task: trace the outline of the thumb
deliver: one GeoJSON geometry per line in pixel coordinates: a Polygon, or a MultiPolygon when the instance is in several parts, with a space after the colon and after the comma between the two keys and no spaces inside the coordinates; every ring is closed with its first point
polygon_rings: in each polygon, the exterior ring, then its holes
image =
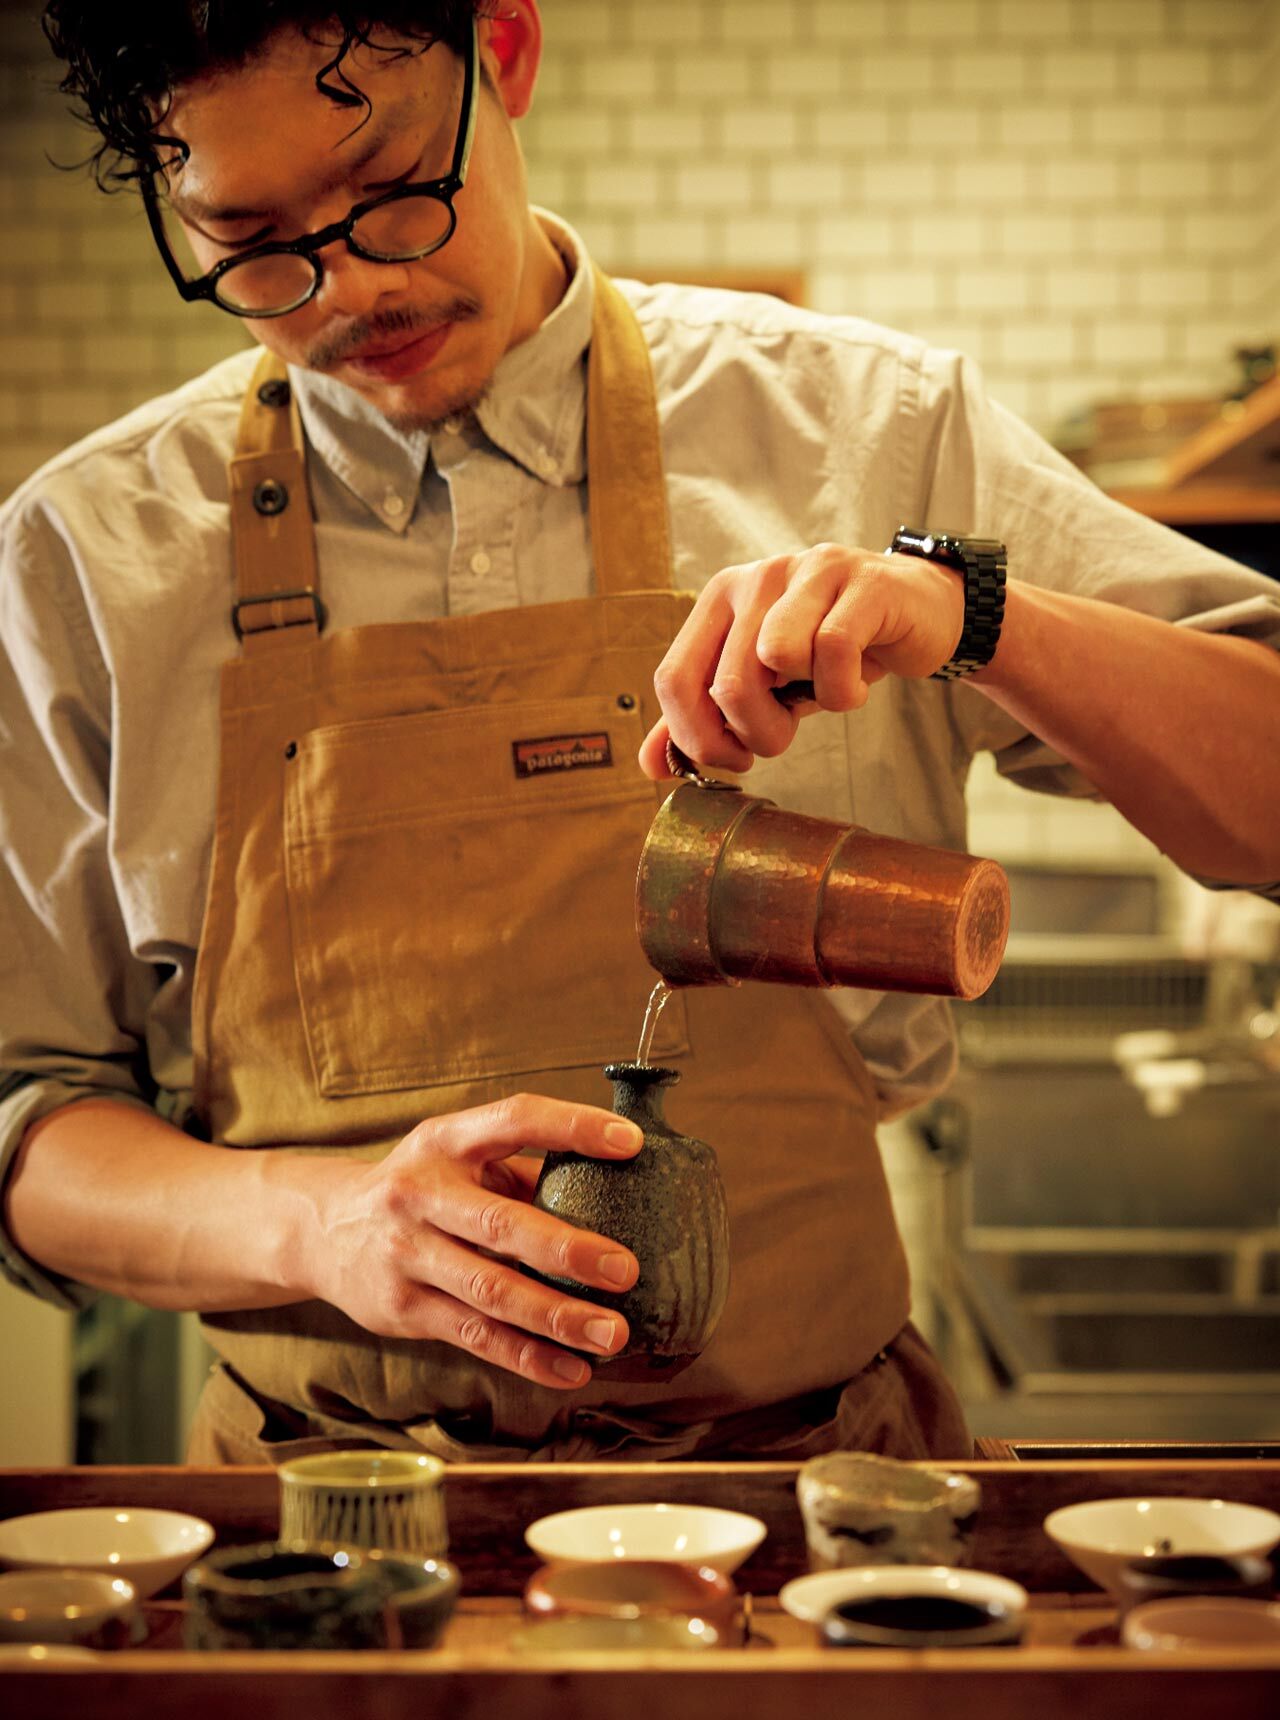
{"type": "Polygon", "coordinates": [[[670,736],[666,719],[660,719],[644,738],[638,753],[638,761],[642,770],[654,781],[673,780],[673,775],[668,762],[667,747],[670,736]]]}

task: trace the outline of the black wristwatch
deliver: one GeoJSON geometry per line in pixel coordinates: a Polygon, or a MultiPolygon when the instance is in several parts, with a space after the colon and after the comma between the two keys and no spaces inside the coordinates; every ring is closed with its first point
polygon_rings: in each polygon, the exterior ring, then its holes
{"type": "Polygon", "coordinates": [[[935,672],[934,678],[949,680],[963,678],[991,661],[999,640],[1004,611],[1007,558],[1004,545],[996,540],[974,538],[945,533],[923,533],[899,526],[888,553],[903,553],[943,563],[964,575],[964,615],[961,635],[951,659],[935,672]]]}

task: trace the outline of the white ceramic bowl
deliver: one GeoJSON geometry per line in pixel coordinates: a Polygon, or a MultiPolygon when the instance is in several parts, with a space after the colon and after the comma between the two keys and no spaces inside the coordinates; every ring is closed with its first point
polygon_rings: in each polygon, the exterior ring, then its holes
{"type": "Polygon", "coordinates": [[[0,1643],[78,1643],[91,1648],[125,1647],[133,1637],[137,1620],[137,1594],[132,1582],[102,1573],[77,1570],[23,1570],[0,1574],[0,1643]]]}
{"type": "Polygon", "coordinates": [[[1260,1507],[1221,1500],[1170,1496],[1145,1498],[1133,1497],[1096,1500],[1059,1508],[1044,1519],[1044,1530],[1086,1575],[1121,1603],[1126,1598],[1119,1573],[1127,1562],[1153,1552],[1175,1554],[1264,1555],[1280,1541],[1280,1515],[1260,1507]]]}
{"type": "Polygon", "coordinates": [[[662,1504],[621,1504],[567,1510],[539,1520],[527,1527],[524,1538],[532,1550],[546,1561],[588,1562],[620,1559],[673,1561],[707,1566],[729,1575],[761,1544],[767,1531],[764,1522],[743,1513],[711,1507],[662,1504]]]}
{"type": "Polygon", "coordinates": [[[207,1521],[169,1510],[87,1507],[46,1511],[0,1521],[0,1567],[11,1569],[72,1569],[104,1572],[131,1582],[140,1598],[147,1598],[174,1580],[213,1543],[215,1531],[207,1521]]]}
{"type": "Polygon", "coordinates": [[[1021,1585],[995,1574],[953,1567],[900,1565],[850,1567],[808,1574],[786,1583],[779,1593],[779,1603],[792,1616],[820,1628],[826,1615],[838,1604],[878,1596],[913,1596],[940,1597],[1000,1607],[1011,1617],[1021,1618],[1028,1605],[1028,1593],[1021,1585]]]}

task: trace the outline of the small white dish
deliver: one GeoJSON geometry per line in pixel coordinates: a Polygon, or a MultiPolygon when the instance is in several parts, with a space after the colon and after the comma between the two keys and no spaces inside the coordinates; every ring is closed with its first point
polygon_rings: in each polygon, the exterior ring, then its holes
{"type": "Polygon", "coordinates": [[[1135,1608],[1126,1616],[1121,1629],[1122,1640],[1127,1647],[1154,1652],[1218,1649],[1236,1652],[1259,1648],[1280,1651],[1280,1603],[1254,1599],[1191,1597],[1148,1602],[1135,1608]]]}
{"type": "Polygon", "coordinates": [[[129,1643],[138,1622],[136,1589],[124,1578],[88,1571],[39,1569],[10,1572],[0,1575],[0,1643],[71,1643],[93,1648],[122,1647],[129,1643]]]}
{"type": "Polygon", "coordinates": [[[100,1658],[94,1650],[76,1645],[57,1643],[29,1643],[21,1644],[0,1645],[0,1666],[10,1667],[25,1666],[38,1666],[55,1663],[72,1662],[92,1664],[100,1658]]]}
{"type": "Polygon", "coordinates": [[[174,1580],[213,1543],[215,1531],[207,1521],[174,1511],[145,1508],[84,1507],[53,1510],[11,1518],[0,1523],[0,1567],[11,1569],[72,1569],[103,1572],[130,1581],[140,1598],[148,1598],[174,1580]]]}
{"type": "Polygon", "coordinates": [[[545,1561],[583,1563],[618,1559],[670,1561],[707,1566],[726,1575],[735,1571],[766,1537],[766,1525],[755,1517],[721,1508],[664,1504],[619,1504],[568,1510],[537,1520],[525,1530],[526,1543],[545,1561]]]}
{"type": "Polygon", "coordinates": [[[1229,1557],[1268,1553],[1280,1540],[1280,1515],[1261,1507],[1216,1499],[1168,1496],[1101,1499],[1063,1507],[1046,1516],[1044,1531],[1083,1572],[1121,1604],[1128,1599],[1121,1577],[1122,1568],[1131,1560],[1152,1554],[1217,1554],[1229,1557]]]}
{"type": "Polygon", "coordinates": [[[953,1567],[900,1565],[896,1566],[859,1566],[816,1572],[791,1580],[779,1592],[779,1604],[793,1617],[812,1624],[820,1630],[826,1616],[836,1605],[877,1597],[942,1597],[1001,1609],[1011,1618],[1021,1618],[1028,1605],[1028,1593],[1021,1585],[995,1574],[953,1567]]]}

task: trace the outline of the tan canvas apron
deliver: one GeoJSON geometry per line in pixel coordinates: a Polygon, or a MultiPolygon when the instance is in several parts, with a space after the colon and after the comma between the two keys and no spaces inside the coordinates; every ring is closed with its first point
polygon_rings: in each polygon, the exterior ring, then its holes
{"type": "MultiPolygon", "coordinates": [[[[590,522],[598,595],[590,599],[432,621],[323,631],[301,430],[282,366],[265,354],[245,402],[231,496],[240,655],[223,668],[220,773],[214,856],[193,1004],[197,1106],[211,1139],[236,1147],[385,1154],[417,1121],[523,1090],[608,1105],[601,1064],[632,1053],[652,979],[634,935],[633,894],[637,853],[662,793],[639,772],[636,748],[656,714],[652,674],[692,601],[673,591],[657,418],[647,350],[628,305],[598,276],[588,380],[590,522]],[[576,741],[590,764],[520,773],[530,742],[576,741]]],[[[727,1426],[744,1449],[768,1447],[854,1414],[839,1388],[862,1370],[881,1417],[945,1428],[928,1440],[954,1447],[963,1437],[911,1331],[878,1363],[908,1319],[908,1279],[875,1143],[872,1083],[834,1013],[820,995],[749,986],[678,995],[662,1016],[654,1057],[683,1071],[666,1107],[675,1125],[716,1145],[729,1189],[733,1254],[732,1293],[719,1331],[703,1358],[668,1386],[609,1384],[607,1369],[572,1395],[534,1386],[444,1343],[380,1339],[321,1302],[208,1316],[204,1329],[221,1358],[192,1437],[193,1458],[260,1462],[316,1443],[419,1444],[450,1458],[702,1450],[727,1426]],[[796,1413],[759,1409],[800,1398],[796,1413]]]]}

